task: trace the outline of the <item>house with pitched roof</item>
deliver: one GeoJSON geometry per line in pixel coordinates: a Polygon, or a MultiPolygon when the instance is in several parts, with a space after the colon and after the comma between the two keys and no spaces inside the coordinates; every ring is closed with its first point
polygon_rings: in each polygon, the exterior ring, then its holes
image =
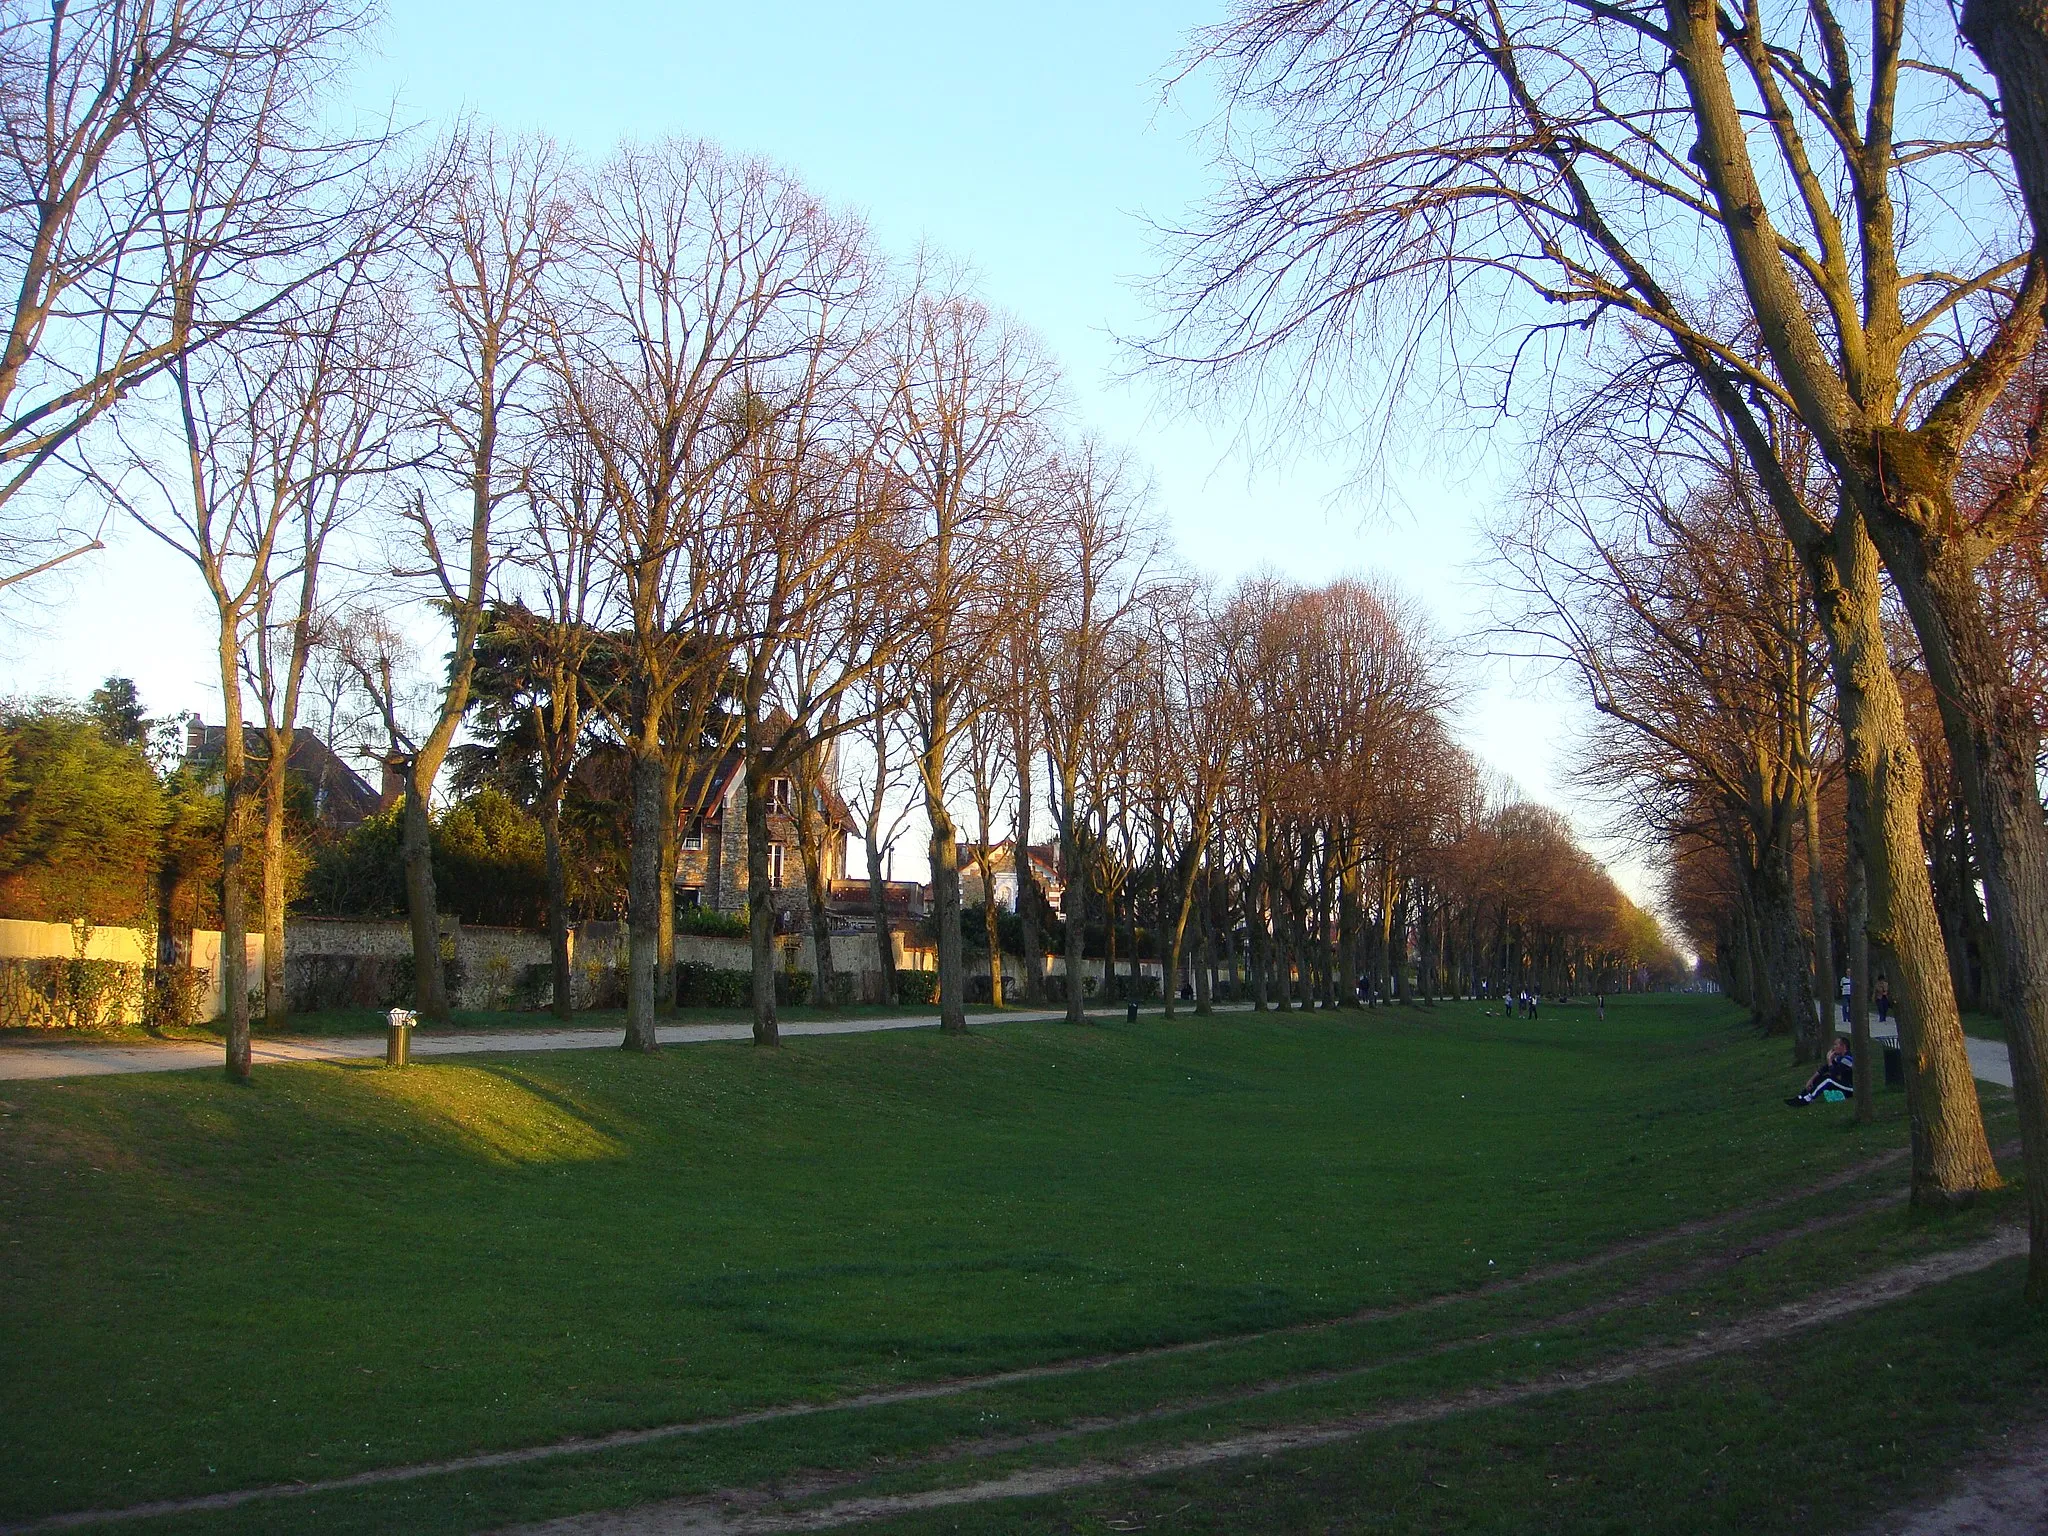
{"type": "MultiPolygon", "coordinates": [[[[995,904],[1003,911],[1016,911],[1018,886],[1014,839],[992,844],[989,854],[990,878],[995,904]]],[[[1026,845],[1027,864],[1052,910],[1059,911],[1064,888],[1056,843],[1026,845]]],[[[962,903],[973,906],[985,901],[978,843],[963,842],[958,850],[962,903]]]]}
{"type": "MultiPolygon", "coordinates": [[[[678,804],[678,855],[673,881],[679,905],[700,905],[727,912],[744,912],[748,900],[747,797],[743,755],[736,746],[687,777],[678,804]]],[[[804,901],[804,875],[798,837],[796,781],[787,775],[768,779],[769,877],[778,907],[795,907],[804,901]]],[[[836,754],[829,751],[816,793],[825,827],[823,874],[828,886],[846,877],[849,839],[857,824],[836,788],[836,754]]]]}

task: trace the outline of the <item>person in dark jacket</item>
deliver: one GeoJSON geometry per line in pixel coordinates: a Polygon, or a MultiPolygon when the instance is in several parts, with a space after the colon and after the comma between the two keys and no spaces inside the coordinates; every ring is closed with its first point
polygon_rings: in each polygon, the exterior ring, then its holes
{"type": "Polygon", "coordinates": [[[1827,1058],[1809,1080],[1804,1089],[1786,1100],[1787,1106],[1800,1107],[1833,1094],[1838,1097],[1853,1096],[1854,1060],[1847,1037],[1837,1036],[1832,1044],[1827,1058]]]}

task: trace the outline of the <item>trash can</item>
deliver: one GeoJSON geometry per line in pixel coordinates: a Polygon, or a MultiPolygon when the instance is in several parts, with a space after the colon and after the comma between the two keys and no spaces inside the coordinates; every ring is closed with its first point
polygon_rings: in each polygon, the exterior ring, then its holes
{"type": "Polygon", "coordinates": [[[1900,1045],[1895,1042],[1883,1045],[1883,1056],[1884,1081],[1886,1088],[1904,1089],[1904,1077],[1902,1051],[1900,1045]]]}
{"type": "Polygon", "coordinates": [[[409,1063],[409,1034],[416,1021],[416,1013],[399,1008],[392,1008],[387,1015],[387,1033],[386,1066],[401,1067],[409,1063]]]}
{"type": "Polygon", "coordinates": [[[1134,1000],[1127,1003],[1127,1022],[1134,1024],[1138,1021],[1139,1007],[1138,1003],[1134,1000]]]}

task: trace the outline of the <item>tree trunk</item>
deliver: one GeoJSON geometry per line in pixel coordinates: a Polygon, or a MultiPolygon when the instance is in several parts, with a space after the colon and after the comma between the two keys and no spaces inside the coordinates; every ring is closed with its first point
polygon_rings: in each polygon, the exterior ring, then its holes
{"type": "Polygon", "coordinates": [[[1794,1061],[1815,1060],[1814,1041],[1817,1028],[1806,1000],[1806,964],[1791,877],[1785,815],[1767,812],[1756,832],[1763,841],[1752,868],[1747,871],[1751,905],[1759,947],[1761,998],[1756,1009],[1765,1033],[1788,1037],[1794,1041],[1794,1061]]]}
{"type": "Polygon", "coordinates": [[[643,1052],[658,1050],[657,1022],[659,947],[659,905],[664,895],[661,869],[663,789],[667,766],[649,731],[645,740],[633,750],[633,815],[629,878],[629,957],[626,1030],[622,1048],[643,1052]]]}
{"type": "Polygon", "coordinates": [[[1013,848],[1017,887],[1017,909],[1021,929],[1023,1001],[1037,1006],[1045,1002],[1044,947],[1041,920],[1044,897],[1038,886],[1032,864],[1029,841],[1033,804],[1031,752],[1024,732],[1019,731],[1016,757],[1017,803],[1013,848]]]}
{"type": "Polygon", "coordinates": [[[568,1020],[573,1012],[573,985],[564,870],[560,833],[561,804],[558,792],[544,796],[540,811],[545,857],[547,905],[552,977],[552,1014],[559,1019],[568,1020]]]}
{"type": "MultiPolygon", "coordinates": [[[[1838,514],[1830,561],[1808,561],[1819,614],[1828,643],[1844,742],[1853,842],[1861,857],[1867,908],[1861,930],[1888,965],[1908,1083],[1913,1156],[1912,1199],[1923,1206],[1955,1203],[2001,1183],[1988,1147],[1928,874],[1921,825],[1923,776],[1885,644],[1876,556],[1859,513],[1846,505],[1838,514]]],[[[1852,988],[1859,999],[1866,991],[1852,975],[1852,988]]]]}
{"type": "Polygon", "coordinates": [[[401,823],[401,852],[415,969],[414,982],[415,1009],[423,1019],[445,1023],[450,1017],[450,1005],[441,963],[438,907],[432,863],[431,829],[426,804],[426,787],[421,782],[416,757],[406,765],[401,823]]]}
{"type": "Polygon", "coordinates": [[[1832,913],[1826,884],[1818,800],[1818,775],[1809,765],[1801,798],[1804,824],[1803,829],[1807,859],[1813,954],[1812,1000],[1817,1014],[1826,1014],[1835,976],[1835,960],[1832,944],[1832,913]]]}
{"type": "Polygon", "coordinates": [[[659,863],[659,893],[656,905],[656,984],[655,1006],[658,1014],[672,1014],[676,1001],[675,930],[675,877],[677,866],[679,832],[676,809],[678,768],[664,762],[660,794],[659,863]]]}
{"type": "Polygon", "coordinates": [[[219,959],[225,1021],[225,1073],[230,1082],[246,1083],[252,1073],[246,967],[246,920],[243,860],[247,829],[245,777],[246,770],[241,709],[238,635],[235,623],[223,619],[219,648],[224,703],[221,898],[222,933],[219,959]]]}
{"type": "MultiPolygon", "coordinates": [[[[1139,916],[1135,883],[1125,885],[1121,890],[1130,897],[1123,905],[1128,920],[1127,931],[1128,942],[1126,1000],[1137,1000],[1142,994],[1142,969],[1139,936],[1139,916]]],[[[1112,902],[1112,912],[1117,904],[1112,902]]]]}
{"type": "Polygon", "coordinates": [[[748,878],[747,905],[753,993],[753,1039],[756,1046],[779,1047],[779,1023],[776,1008],[775,912],[769,852],[767,781],[755,766],[749,765],[744,790],[746,803],[744,816],[748,878]]]}
{"type": "MultiPolygon", "coordinates": [[[[1875,1119],[1875,1097],[1882,1077],[1873,1058],[1867,986],[1869,971],[1868,915],[1869,911],[1867,869],[1852,833],[1845,869],[1849,932],[1846,957],[1852,984],[1851,1037],[1855,1102],[1853,1113],[1857,1122],[1869,1124],[1875,1119]]],[[[1909,1122],[1914,1142],[1918,1144],[1917,1119],[1913,1114],[1913,1100],[1909,1093],[1909,1122]]],[[[1862,821],[1861,811],[1854,813],[1856,823],[1862,821]]]]}
{"type": "Polygon", "coordinates": [[[1271,977],[1271,935],[1267,913],[1270,895],[1271,842],[1267,809],[1262,805],[1258,812],[1254,863],[1245,880],[1245,903],[1250,979],[1254,1012],[1266,1012],[1269,1006],[1269,985],[1271,977]]]}
{"type": "Polygon", "coordinates": [[[1066,1022],[1079,1025],[1086,1022],[1085,951],[1087,916],[1086,881],[1081,862],[1074,821],[1074,785],[1070,780],[1061,784],[1060,824],[1061,854],[1065,878],[1063,905],[1066,938],[1065,953],[1066,1022]]]}
{"type": "Polygon", "coordinates": [[[1960,30],[1999,85],[2000,107],[2008,150],[2014,162],[2038,246],[2048,242],[2048,4],[2042,0],[1965,0],[1960,13],[1960,30]]]}
{"type": "Polygon", "coordinates": [[[983,910],[985,936],[989,952],[991,1006],[997,1008],[1004,1007],[1002,950],[998,907],[995,900],[992,865],[987,853],[988,842],[985,834],[982,840],[982,853],[978,856],[984,893],[983,910]]]}
{"type": "Polygon", "coordinates": [[[2000,990],[2024,1150],[2031,1237],[2028,1300],[2048,1303],[2048,858],[2048,835],[2034,773],[2040,745],[2025,700],[2012,685],[2003,651],[1986,622],[1974,571],[1953,548],[1925,541],[1897,514],[1875,521],[1872,530],[1921,641],[1956,776],[1962,785],[1982,867],[1991,926],[2003,964],[2000,990]]]}
{"type": "Polygon", "coordinates": [[[813,987],[813,1002],[822,1006],[837,1006],[848,999],[842,998],[835,958],[833,954],[830,918],[827,906],[823,847],[812,848],[807,838],[805,844],[805,875],[814,954],[813,987]]]}
{"type": "MultiPolygon", "coordinates": [[[[1165,1018],[1175,1018],[1178,998],[1178,983],[1188,921],[1194,907],[1197,888],[1203,874],[1203,860],[1206,826],[1198,820],[1186,855],[1187,873],[1181,886],[1166,959],[1162,972],[1162,987],[1165,1018]]],[[[1199,999],[1207,993],[1198,978],[1196,982],[1198,1012],[1206,1012],[1199,999]]]]}
{"type": "Polygon", "coordinates": [[[271,739],[264,777],[264,801],[262,895],[264,939],[263,967],[265,1027],[271,1033],[284,1029],[289,1011],[285,980],[285,789],[289,743],[271,739]]]}
{"type": "Polygon", "coordinates": [[[898,995],[892,924],[887,912],[882,850],[879,843],[877,827],[871,819],[864,836],[867,858],[870,899],[874,917],[878,960],[885,993],[884,1005],[894,1005],[898,995]]]}
{"type": "Polygon", "coordinates": [[[965,1032],[964,966],[957,834],[954,822],[944,802],[938,775],[928,773],[926,780],[926,808],[931,831],[932,910],[937,942],[940,1006],[940,1030],[946,1033],[965,1032]]]}

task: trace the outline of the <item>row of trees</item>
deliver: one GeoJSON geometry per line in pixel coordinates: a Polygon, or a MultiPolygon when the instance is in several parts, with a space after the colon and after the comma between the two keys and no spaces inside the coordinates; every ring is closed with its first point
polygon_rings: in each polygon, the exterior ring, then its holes
{"type": "MultiPolygon", "coordinates": [[[[1837,770],[1844,798],[1830,830],[1850,872],[1843,890],[1852,958],[1868,946],[1889,974],[1907,1060],[1916,1200],[1958,1202],[1999,1182],[1983,1133],[1929,870],[1926,765],[1901,682],[1922,667],[1983,895],[2021,1115],[2033,1236],[2028,1294],[2048,1301],[2048,830],[2040,790],[2039,607],[2043,318],[2048,296],[2048,92],[2040,7],[1984,0],[1951,10],[1889,3],[1703,6],[1660,0],[1399,4],[1246,2],[1197,46],[1229,104],[1217,141],[1224,184],[1174,246],[1153,359],[1201,387],[1246,382],[1392,419],[1436,402],[1468,423],[1514,412],[1537,424],[1533,514],[1501,542],[1523,600],[1506,623],[1579,670],[1614,729],[1596,748],[1595,772],[1637,787],[1660,829],[1714,850],[1738,984],[1811,1050],[1810,976],[1830,928],[1820,784],[1837,770]],[[1803,844],[1812,873],[1803,954],[1793,852],[1803,844]]],[[[1683,877],[1688,905],[1712,895],[1696,870],[1683,877]]]]}
{"type": "Polygon", "coordinates": [[[1265,992],[1349,996],[1336,979],[1370,967],[1391,977],[1414,925],[1433,989],[1532,951],[1559,981],[1619,964],[1616,932],[1530,938],[1539,919],[1455,896],[1431,854],[1459,841],[1439,802],[1473,777],[1446,742],[1431,648],[1381,595],[1356,585],[1203,598],[1171,569],[1135,472],[1112,451],[1062,430],[1058,377],[1038,346],[937,257],[887,261],[859,224],[774,167],[691,140],[627,144],[599,163],[471,126],[430,145],[334,127],[333,91],[371,13],[325,0],[178,6],[103,0],[11,18],[0,57],[10,108],[7,266],[17,304],[0,378],[0,492],[18,581],[95,543],[47,536],[68,496],[118,508],[187,562],[213,605],[224,707],[218,876],[230,1075],[250,1067],[243,931],[266,930],[265,1012],[283,1014],[283,916],[294,887],[287,764],[310,694],[325,699],[327,735],[378,738],[404,789],[396,836],[423,1015],[443,1017],[432,798],[467,721],[485,735],[543,831],[560,1006],[567,1007],[563,805],[596,740],[627,816],[628,1046],[649,1051],[672,986],[677,816],[727,751],[743,761],[757,1039],[776,1039],[767,785],[794,778],[817,936],[825,939],[817,787],[841,744],[865,743],[871,869],[904,771],[928,829],[944,1024],[963,1026],[959,803],[974,801],[986,846],[1001,795],[1028,834],[1038,758],[1079,901],[1119,912],[1146,867],[1177,962],[1189,933],[1252,932],[1250,967],[1265,992]]]}

